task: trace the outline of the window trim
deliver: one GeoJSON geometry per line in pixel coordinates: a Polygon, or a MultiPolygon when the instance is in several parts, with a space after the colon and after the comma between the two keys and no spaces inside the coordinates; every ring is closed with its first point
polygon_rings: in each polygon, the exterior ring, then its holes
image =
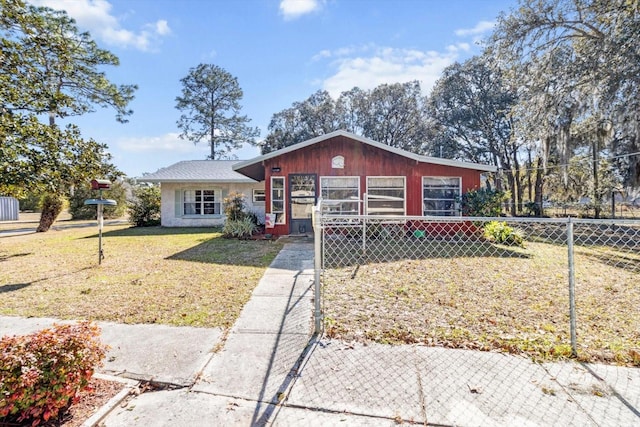
{"type": "Polygon", "coordinates": [[[270,176],[270,207],[270,213],[276,215],[276,219],[274,219],[274,225],[285,225],[287,222],[286,218],[287,216],[287,207],[286,201],[287,195],[286,190],[287,188],[286,177],[282,176],[270,176]],[[274,196],[274,184],[273,186],[275,180],[282,180],[282,199],[275,199],[274,196]],[[274,201],[282,201],[282,212],[278,211],[274,212],[274,201]],[[281,214],[280,221],[277,220],[278,214],[281,214]]]}
{"type": "Polygon", "coordinates": [[[180,209],[181,217],[186,218],[219,218],[223,216],[222,197],[222,190],[219,188],[184,188],[180,190],[180,209]],[[204,192],[206,191],[213,191],[214,198],[213,202],[208,202],[201,194],[201,199],[199,202],[195,200],[197,197],[197,192],[204,192]],[[200,211],[203,213],[188,213],[185,208],[187,203],[200,204],[200,211]],[[214,212],[217,208],[218,213],[207,214],[204,207],[205,203],[214,203],[214,212]],[[188,192],[194,192],[194,201],[188,203],[185,199],[188,192]]]}
{"type": "MultiPolygon", "coordinates": [[[[322,197],[323,203],[323,210],[327,210],[331,208],[330,204],[326,203],[326,201],[337,203],[356,203],[357,207],[357,212],[351,213],[345,213],[345,215],[360,215],[361,209],[361,187],[360,176],[320,176],[320,187],[318,194],[322,197]],[[333,179],[354,179],[357,183],[356,187],[344,187],[347,188],[357,188],[357,200],[341,199],[325,199],[322,195],[325,188],[325,180],[330,180],[333,179]]],[[[328,213],[333,213],[338,215],[343,214],[341,209],[338,211],[328,211],[328,213]]]]}
{"type": "Polygon", "coordinates": [[[266,190],[264,189],[252,189],[252,203],[255,204],[264,204],[266,201],[266,190]],[[262,192],[261,199],[262,200],[257,200],[256,196],[257,196],[256,192],[262,192]]]}
{"type": "Polygon", "coordinates": [[[457,197],[460,197],[462,194],[462,176],[423,176],[422,179],[421,193],[422,207],[422,212],[423,216],[451,216],[460,217],[462,216],[462,212],[459,200],[453,199],[454,203],[454,211],[458,213],[451,215],[446,215],[437,213],[440,212],[452,212],[449,210],[431,211],[431,214],[427,214],[425,210],[425,200],[452,200],[450,199],[426,199],[424,195],[425,185],[425,179],[458,179],[458,192],[457,197]]]}
{"type": "MultiPolygon", "coordinates": [[[[407,181],[406,176],[379,176],[367,176],[366,179],[367,206],[365,206],[365,210],[368,215],[387,215],[406,216],[407,208],[407,181]],[[402,214],[396,213],[384,213],[380,214],[374,213],[372,214],[369,210],[369,206],[368,206],[370,194],[369,178],[393,178],[398,179],[398,178],[403,180],[403,210],[402,214]]],[[[387,187],[390,188],[397,188],[395,187],[387,187]]]]}

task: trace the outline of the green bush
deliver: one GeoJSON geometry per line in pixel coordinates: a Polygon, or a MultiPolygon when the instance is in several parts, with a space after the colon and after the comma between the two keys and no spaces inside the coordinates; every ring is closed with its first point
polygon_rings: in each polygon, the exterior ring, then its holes
{"type": "Polygon", "coordinates": [[[239,238],[249,238],[253,233],[257,231],[259,223],[259,219],[256,212],[246,211],[245,199],[243,193],[233,192],[228,195],[223,201],[224,210],[226,218],[223,230],[224,237],[230,238],[234,237],[239,238]]]}
{"type": "Polygon", "coordinates": [[[492,221],[485,225],[484,230],[484,237],[488,240],[496,243],[508,245],[516,245],[524,248],[524,237],[523,232],[510,226],[506,222],[492,221]]]}
{"type": "Polygon", "coordinates": [[[500,216],[502,209],[502,203],[509,197],[505,192],[484,188],[471,190],[461,196],[460,200],[462,207],[462,211],[465,216],[484,217],[495,217],[500,216]]]}
{"type": "Polygon", "coordinates": [[[257,227],[250,217],[246,217],[240,220],[231,220],[227,219],[224,225],[223,229],[223,233],[225,237],[232,238],[232,237],[239,238],[249,238],[256,231],[257,227]]]}
{"type": "Polygon", "coordinates": [[[87,388],[95,367],[100,366],[105,355],[106,347],[99,340],[99,328],[88,321],[75,324],[57,325],[29,335],[17,336],[5,336],[0,341],[0,425],[29,424],[35,426],[57,417],[78,399],[78,393],[87,388]]]}
{"type": "MultiPolygon", "coordinates": [[[[81,220],[96,219],[97,213],[96,205],[84,205],[85,200],[99,197],[98,191],[92,190],[89,185],[75,189],[74,195],[69,198],[69,212],[73,220],[81,220]]],[[[118,202],[116,206],[105,205],[103,208],[103,214],[104,218],[109,219],[121,218],[125,213],[127,209],[127,196],[125,186],[119,180],[112,183],[110,190],[103,190],[103,198],[108,199],[112,199],[118,202]]]]}
{"type": "Polygon", "coordinates": [[[27,193],[23,198],[19,198],[19,208],[22,212],[26,211],[41,212],[42,202],[42,194],[34,193],[27,193]]]}
{"type": "Polygon", "coordinates": [[[245,217],[250,219],[252,223],[253,223],[257,226],[261,226],[264,225],[256,213],[252,211],[248,211],[246,212],[245,213],[245,217]]]}
{"type": "Polygon", "coordinates": [[[161,192],[159,187],[155,186],[141,186],[133,190],[133,200],[128,202],[128,206],[129,222],[137,227],[154,226],[160,224],[161,206],[161,192]]]}

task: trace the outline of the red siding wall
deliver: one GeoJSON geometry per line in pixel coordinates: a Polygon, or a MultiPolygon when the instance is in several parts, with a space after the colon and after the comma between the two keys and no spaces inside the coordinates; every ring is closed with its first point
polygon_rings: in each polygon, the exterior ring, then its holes
{"type": "MultiPolygon", "coordinates": [[[[270,212],[271,191],[271,176],[283,176],[287,183],[286,193],[288,193],[288,175],[300,173],[318,174],[318,197],[320,189],[319,185],[321,176],[360,176],[360,194],[366,193],[366,176],[406,176],[406,197],[407,215],[422,215],[422,176],[441,176],[462,177],[462,192],[480,187],[480,171],[441,165],[422,163],[371,146],[342,136],[338,136],[304,148],[264,161],[265,173],[266,211],[270,212]],[[344,156],[344,169],[332,168],[331,161],[334,156],[344,156]],[[272,168],[279,168],[279,172],[272,172],[272,168]]],[[[279,235],[289,233],[289,213],[287,212],[287,225],[275,225],[273,233],[279,235]]],[[[285,205],[287,210],[289,201],[285,200],[285,205]]]]}

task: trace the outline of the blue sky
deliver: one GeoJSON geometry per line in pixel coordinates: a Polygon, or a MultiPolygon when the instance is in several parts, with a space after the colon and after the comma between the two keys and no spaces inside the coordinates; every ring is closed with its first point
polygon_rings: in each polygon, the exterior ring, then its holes
{"type": "MultiPolygon", "coordinates": [[[[244,92],[243,111],[261,131],[261,139],[267,135],[267,128],[272,115],[324,88],[335,97],[356,86],[368,90],[380,84],[419,80],[426,94],[446,66],[479,53],[478,42],[489,34],[498,14],[516,7],[517,0],[181,0],[29,0],[34,4],[66,10],[81,30],[89,31],[100,47],[110,50],[120,58],[120,66],[105,68],[107,75],[114,83],[138,84],[139,88],[131,107],[135,111],[127,124],[117,123],[113,110],[105,109],[70,120],[80,126],[84,136],[108,144],[114,162],[127,176],[136,177],[182,160],[203,159],[210,152],[206,142],[195,144],[178,138],[176,98],[181,92],[180,79],[201,62],[219,65],[237,78],[244,92]]],[[[258,148],[246,147],[234,153],[240,160],[259,155],[258,148]]]]}

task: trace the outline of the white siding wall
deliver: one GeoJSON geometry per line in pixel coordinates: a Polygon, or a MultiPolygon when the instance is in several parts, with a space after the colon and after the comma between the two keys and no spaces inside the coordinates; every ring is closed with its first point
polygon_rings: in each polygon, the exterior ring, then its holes
{"type": "Polygon", "coordinates": [[[221,209],[222,214],[219,218],[205,217],[186,217],[176,216],[176,204],[182,201],[176,201],[176,192],[186,190],[207,190],[212,189],[221,190],[222,198],[233,192],[238,192],[245,195],[247,210],[255,212],[264,224],[265,210],[264,202],[253,204],[252,199],[253,189],[257,189],[264,190],[264,182],[255,183],[240,183],[220,184],[202,183],[204,184],[190,183],[161,183],[161,225],[167,227],[203,227],[223,225],[225,221],[222,204],[221,209]]]}

